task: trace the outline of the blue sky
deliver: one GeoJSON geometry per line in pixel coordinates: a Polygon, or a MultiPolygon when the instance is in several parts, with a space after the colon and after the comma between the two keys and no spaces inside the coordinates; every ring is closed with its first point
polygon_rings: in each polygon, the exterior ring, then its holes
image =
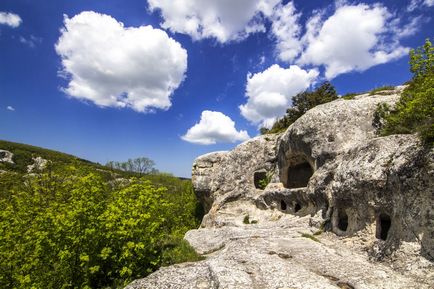
{"type": "Polygon", "coordinates": [[[329,79],[340,94],[365,91],[383,85],[399,85],[411,78],[408,68],[408,49],[422,45],[425,38],[433,38],[434,0],[382,1],[345,1],[213,0],[111,0],[101,1],[79,0],[0,0],[0,139],[25,143],[57,150],[102,163],[112,160],[121,161],[140,156],[147,156],[155,161],[158,169],[189,178],[193,159],[207,152],[232,149],[239,142],[258,135],[258,127],[269,125],[291,105],[289,97],[329,79]]]}

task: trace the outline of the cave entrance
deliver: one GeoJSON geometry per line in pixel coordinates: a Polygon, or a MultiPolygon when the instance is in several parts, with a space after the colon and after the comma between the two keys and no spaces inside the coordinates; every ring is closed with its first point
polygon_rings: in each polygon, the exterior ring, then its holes
{"type": "Polygon", "coordinates": [[[294,166],[290,166],[288,169],[287,182],[287,188],[296,188],[307,187],[308,183],[310,179],[313,174],[313,172],[312,168],[308,162],[304,162],[294,166]]]}
{"type": "Polygon", "coordinates": [[[282,211],[286,211],[287,209],[287,205],[285,201],[283,200],[281,200],[280,203],[280,207],[282,211]]]}
{"type": "Polygon", "coordinates": [[[294,212],[296,213],[301,210],[301,205],[298,203],[296,203],[294,207],[294,212]]]}
{"type": "Polygon", "coordinates": [[[342,231],[346,231],[348,227],[348,217],[347,213],[343,210],[339,210],[338,213],[338,228],[342,231]]]}
{"type": "Polygon", "coordinates": [[[254,173],[254,182],[255,188],[263,190],[264,188],[265,190],[267,179],[267,173],[264,171],[259,171],[254,173]]]}
{"type": "Polygon", "coordinates": [[[390,229],[391,225],[391,219],[389,215],[385,214],[380,214],[377,219],[376,234],[376,238],[383,240],[386,240],[388,236],[388,233],[390,229]]]}

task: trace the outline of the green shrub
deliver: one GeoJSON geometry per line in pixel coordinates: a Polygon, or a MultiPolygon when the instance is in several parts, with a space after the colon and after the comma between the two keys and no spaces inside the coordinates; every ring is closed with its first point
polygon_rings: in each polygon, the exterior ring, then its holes
{"type": "Polygon", "coordinates": [[[243,220],[243,223],[246,224],[250,224],[249,215],[246,215],[243,220]]]}
{"type": "Polygon", "coordinates": [[[361,93],[348,93],[344,95],[340,98],[347,100],[355,99],[353,98],[361,93]]]}
{"type": "Polygon", "coordinates": [[[165,249],[162,254],[162,259],[161,266],[168,266],[174,264],[186,262],[199,261],[205,259],[204,257],[199,255],[191,246],[187,241],[182,239],[182,237],[178,237],[173,239],[170,243],[165,245],[165,249]]]}
{"type": "Polygon", "coordinates": [[[418,133],[424,143],[430,146],[434,146],[434,48],[428,38],[423,46],[410,51],[410,69],[413,74],[413,78],[402,94],[400,99],[393,109],[384,104],[378,106],[376,113],[376,123],[379,129],[381,135],[418,133]]]}
{"type": "Polygon", "coordinates": [[[338,98],[336,91],[332,84],[329,82],[325,82],[313,91],[306,91],[298,94],[292,97],[292,103],[293,107],[287,109],[286,115],[282,118],[277,120],[273,125],[271,129],[263,128],[259,129],[261,134],[276,133],[283,132],[293,123],[310,109],[318,105],[332,101],[338,98]]]}
{"type": "Polygon", "coordinates": [[[9,173],[0,175],[0,248],[0,288],[112,288],[121,287],[134,279],[143,277],[157,269],[161,265],[200,259],[182,240],[182,236],[187,230],[198,227],[200,221],[197,217],[197,204],[190,181],[184,181],[168,176],[160,176],[159,183],[171,184],[168,188],[153,183],[145,178],[132,178],[125,182],[118,183],[107,180],[94,169],[84,166],[63,165],[65,166],[49,166],[42,172],[31,176],[9,173]]]}
{"type": "Polygon", "coordinates": [[[396,88],[394,86],[386,85],[387,86],[382,86],[374,89],[369,92],[369,95],[382,94],[392,94],[395,92],[387,92],[396,88]]]}

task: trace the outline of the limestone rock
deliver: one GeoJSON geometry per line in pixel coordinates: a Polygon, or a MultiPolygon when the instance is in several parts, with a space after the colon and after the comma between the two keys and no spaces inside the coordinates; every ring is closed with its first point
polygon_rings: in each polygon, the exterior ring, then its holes
{"type": "Polygon", "coordinates": [[[198,157],[193,166],[192,180],[196,194],[208,210],[200,229],[189,231],[184,237],[198,252],[206,256],[206,261],[182,264],[160,269],[146,278],[132,282],[127,289],[156,288],[375,288],[434,288],[434,150],[423,147],[415,135],[395,135],[378,138],[373,124],[376,105],[383,102],[393,105],[399,98],[402,86],[386,95],[360,95],[351,100],[341,99],[315,107],[290,126],[284,134],[260,136],[241,144],[231,151],[213,153],[198,157]]]}
{"type": "Polygon", "coordinates": [[[42,170],[47,166],[48,162],[47,160],[39,156],[32,158],[33,162],[33,164],[27,166],[27,172],[30,173],[37,171],[41,171],[42,170]]]}
{"type": "Polygon", "coordinates": [[[13,153],[9,151],[5,150],[1,150],[0,148],[0,162],[7,162],[13,164],[14,164],[13,159],[13,153]]]}

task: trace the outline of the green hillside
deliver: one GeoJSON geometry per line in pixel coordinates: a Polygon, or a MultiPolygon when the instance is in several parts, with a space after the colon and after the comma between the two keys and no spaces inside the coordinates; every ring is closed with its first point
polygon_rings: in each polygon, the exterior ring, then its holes
{"type": "Polygon", "coordinates": [[[160,173],[144,175],[112,169],[71,155],[29,145],[0,141],[0,149],[12,152],[14,164],[0,161],[0,246],[0,288],[120,288],[134,279],[143,277],[162,266],[182,262],[201,259],[183,239],[184,232],[199,226],[203,212],[194,195],[191,181],[160,173]],[[36,156],[49,161],[43,168],[27,173],[27,166],[33,164],[36,156]]]}

